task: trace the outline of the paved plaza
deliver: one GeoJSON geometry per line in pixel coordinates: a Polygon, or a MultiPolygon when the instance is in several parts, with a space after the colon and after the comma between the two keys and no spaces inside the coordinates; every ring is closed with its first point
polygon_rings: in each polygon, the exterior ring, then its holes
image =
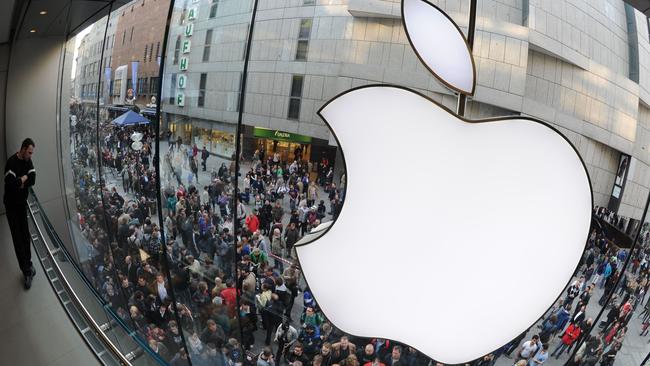
{"type": "MultiPolygon", "coordinates": [[[[639,335],[641,331],[641,320],[637,317],[643,310],[643,304],[636,307],[634,314],[628,325],[629,329],[622,348],[617,355],[614,365],[640,365],[650,350],[649,336],[643,337],[639,335]]],[[[195,177],[193,184],[202,191],[203,186],[210,183],[212,169],[217,171],[222,164],[230,165],[230,161],[220,156],[210,155],[207,161],[207,170],[203,172],[199,163],[198,182],[195,177]]],[[[596,287],[587,308],[587,318],[595,319],[601,308],[597,303],[603,293],[602,289],[596,287]]],[[[115,186],[120,194],[124,195],[120,178],[114,172],[106,171],[105,178],[109,189],[115,186]]],[[[300,326],[298,320],[302,311],[302,292],[296,299],[292,312],[293,326],[299,330],[300,326]]],[[[565,352],[556,360],[553,356],[544,365],[564,365],[568,360],[569,355],[565,352]]],[[[255,334],[256,341],[254,349],[259,351],[263,347],[264,331],[260,329],[255,334]]],[[[243,177],[250,168],[250,162],[243,161],[240,165],[240,170],[242,174],[239,179],[239,186],[243,186],[243,177]]],[[[496,362],[496,366],[513,366],[513,360],[502,355],[496,362]]],[[[189,165],[183,164],[181,179],[184,185],[188,184],[189,165]]],[[[537,326],[542,324],[541,320],[529,330],[523,342],[529,339],[540,330],[537,326]]],[[[558,336],[551,338],[549,354],[553,352],[561,340],[558,336]]],[[[326,193],[319,186],[319,198],[325,200],[329,213],[329,205],[326,193]]],[[[160,151],[162,157],[168,149],[168,142],[161,142],[160,151]]],[[[287,196],[281,201],[286,213],[289,213],[289,202],[287,196]]],[[[175,188],[177,182],[174,177],[171,182],[163,181],[163,188],[169,183],[175,188]]],[[[251,204],[247,205],[247,213],[253,209],[254,198],[251,198],[251,204]]],[[[289,214],[284,214],[283,224],[287,224],[289,220],[289,214]]],[[[596,334],[601,330],[596,326],[591,334],[596,334]]],[[[322,221],[331,221],[331,215],[327,215],[322,221]]],[[[129,199],[133,198],[131,194],[125,194],[129,199]]],[[[608,313],[606,309],[603,317],[608,313]]],[[[157,222],[157,217],[152,219],[157,222]]],[[[575,309],[571,310],[572,315],[575,309]]],[[[165,176],[161,170],[161,175],[165,176]]]]}

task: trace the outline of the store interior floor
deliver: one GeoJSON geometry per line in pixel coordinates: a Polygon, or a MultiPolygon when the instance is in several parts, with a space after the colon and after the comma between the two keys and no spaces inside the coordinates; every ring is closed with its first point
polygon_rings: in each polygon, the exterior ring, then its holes
{"type": "Polygon", "coordinates": [[[0,315],[0,354],[4,365],[62,366],[67,365],[99,365],[99,363],[77,331],[58,300],[54,291],[43,272],[41,265],[32,248],[32,261],[37,272],[31,289],[27,291],[23,289],[22,275],[17,264],[6,216],[3,213],[0,217],[0,238],[2,244],[0,248],[0,315]]]}

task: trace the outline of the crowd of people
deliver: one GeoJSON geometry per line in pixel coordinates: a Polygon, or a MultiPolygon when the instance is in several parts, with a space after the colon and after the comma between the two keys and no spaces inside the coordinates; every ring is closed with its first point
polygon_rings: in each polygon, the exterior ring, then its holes
{"type": "MultiPolygon", "coordinates": [[[[300,267],[292,246],[313,228],[338,216],[345,197],[345,174],[335,177],[333,168],[326,158],[311,162],[296,151],[292,159],[260,148],[248,159],[227,159],[209,154],[206,149],[166,134],[167,146],[160,146],[161,197],[157,197],[157,171],[152,157],[157,138],[151,126],[113,127],[107,111],[99,111],[103,123],[93,123],[97,111],[77,104],[70,107],[78,122],[71,130],[71,148],[80,261],[84,271],[106,303],[149,344],[150,349],[171,365],[215,365],[251,364],[266,365],[416,366],[434,363],[411,347],[383,339],[358,338],[342,333],[326,320],[301,276],[300,267]],[[137,150],[132,146],[135,134],[142,143],[137,150]]],[[[472,363],[476,366],[490,366],[509,358],[514,365],[537,366],[572,353],[577,346],[577,353],[565,362],[574,365],[612,365],[625,339],[633,313],[640,306],[641,337],[647,335],[650,321],[650,297],[645,296],[650,286],[647,244],[648,231],[641,237],[642,249],[630,253],[616,246],[597,228],[590,235],[576,279],[539,324],[498,350],[472,363]],[[586,315],[588,307],[603,306],[611,294],[614,298],[598,325],[586,315]],[[631,253],[628,270],[621,269],[631,253]],[[597,299],[591,299],[596,291],[603,294],[597,299]]]]}
{"type": "MultiPolygon", "coordinates": [[[[502,357],[511,360],[503,365],[534,366],[545,364],[556,364],[590,366],[599,365],[612,366],[629,333],[629,327],[636,311],[643,320],[640,336],[644,336],[650,322],[650,296],[646,302],[646,294],[650,286],[649,247],[650,231],[644,226],[637,249],[630,253],[629,249],[619,248],[606,234],[606,230],[601,229],[596,225],[592,230],[573,282],[567,288],[556,304],[551,308],[536,326],[523,333],[507,345],[477,361],[481,365],[494,365],[502,357]],[[588,315],[589,306],[592,314],[605,308],[598,324],[594,324],[594,318],[588,315]],[[625,262],[629,260],[630,265],[624,269],[625,262]],[[594,298],[596,291],[601,295],[594,298]]],[[[594,208],[595,215],[606,222],[610,222],[615,218],[608,211],[594,208]]]]}

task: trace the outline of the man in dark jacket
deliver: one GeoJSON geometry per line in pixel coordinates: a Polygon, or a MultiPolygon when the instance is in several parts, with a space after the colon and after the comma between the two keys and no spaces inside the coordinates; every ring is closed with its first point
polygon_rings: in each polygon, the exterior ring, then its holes
{"type": "Polygon", "coordinates": [[[210,343],[214,344],[219,350],[222,347],[225,340],[225,334],[219,325],[212,319],[208,319],[206,323],[207,323],[207,327],[203,332],[200,337],[201,341],[205,344],[210,343]]]}
{"type": "Polygon", "coordinates": [[[285,235],[285,240],[287,253],[287,257],[288,257],[292,254],[291,253],[293,246],[300,238],[299,232],[297,228],[295,223],[291,222],[286,230],[285,235]]]}
{"type": "Polygon", "coordinates": [[[205,172],[207,167],[206,163],[209,156],[209,152],[207,150],[205,146],[203,146],[203,148],[201,152],[202,167],[202,171],[204,171],[205,172]]]}
{"type": "Polygon", "coordinates": [[[31,288],[32,280],[36,273],[31,260],[30,236],[27,218],[27,198],[29,193],[28,189],[35,184],[36,173],[31,159],[35,146],[33,139],[27,138],[22,143],[19,151],[8,159],[5,166],[4,175],[5,185],[4,202],[15,251],[19,266],[24,276],[24,285],[25,289],[31,288]]]}
{"type": "Polygon", "coordinates": [[[299,342],[295,342],[292,352],[286,354],[285,361],[291,366],[293,365],[295,361],[300,361],[304,365],[309,365],[310,360],[303,352],[303,345],[299,342]]]}

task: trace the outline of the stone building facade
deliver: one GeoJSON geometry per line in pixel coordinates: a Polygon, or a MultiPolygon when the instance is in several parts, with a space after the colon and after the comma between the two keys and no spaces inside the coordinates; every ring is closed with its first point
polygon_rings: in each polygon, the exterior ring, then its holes
{"type": "MultiPolygon", "coordinates": [[[[477,74],[476,93],[469,103],[467,117],[474,118],[514,115],[529,116],[543,120],[556,127],[570,139],[582,155],[591,177],[595,205],[615,208],[621,216],[640,221],[650,186],[650,49],[647,18],[620,0],[569,0],[565,1],[521,0],[478,0],[476,37],[473,51],[477,74]],[[626,160],[626,174],[617,192],[615,181],[622,158],[626,160]]],[[[248,68],[243,123],[247,129],[258,127],[310,136],[335,146],[335,141],[327,127],[316,113],[323,104],[339,93],[353,87],[374,83],[395,84],[419,90],[449,108],[455,108],[457,97],[430,75],[411,50],[401,23],[400,0],[260,0],[255,21],[248,68]]],[[[195,128],[234,131],[252,6],[252,0],[191,0],[176,2],[170,30],[163,84],[165,123],[173,125],[174,133],[191,139],[196,137],[195,128]],[[177,40],[191,39],[191,47],[186,53],[190,68],[181,71],[174,62],[177,40]],[[177,79],[181,73],[186,79],[183,107],[173,103],[178,90],[177,79]],[[188,13],[193,7],[196,11],[191,38],[183,35],[188,13]]],[[[466,31],[469,2],[460,0],[430,1],[443,9],[466,31]]]]}

